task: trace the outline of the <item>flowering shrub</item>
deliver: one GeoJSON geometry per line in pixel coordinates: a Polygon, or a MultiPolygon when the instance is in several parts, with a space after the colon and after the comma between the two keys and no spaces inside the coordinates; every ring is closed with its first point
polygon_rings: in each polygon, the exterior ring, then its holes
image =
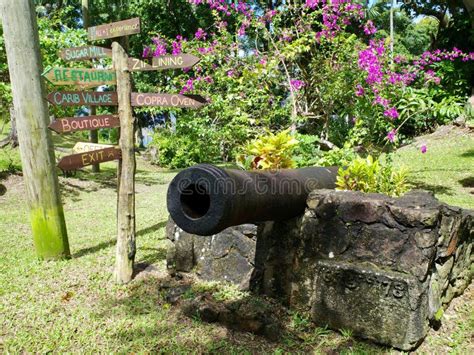
{"type": "Polygon", "coordinates": [[[280,130],[288,127],[306,134],[318,136],[321,142],[342,147],[347,141],[350,146],[361,145],[372,147],[396,144],[404,139],[451,119],[462,112],[460,104],[464,99],[467,83],[452,85],[450,90],[439,88],[448,83],[451,76],[444,71],[446,62],[454,63],[474,60],[474,55],[456,50],[427,52],[418,58],[395,56],[392,60],[382,33],[378,31],[373,22],[366,20],[362,6],[357,1],[341,0],[306,0],[303,5],[282,5],[277,8],[265,8],[242,1],[229,3],[223,0],[188,0],[196,9],[205,8],[213,12],[214,25],[196,29],[193,38],[155,36],[142,52],[144,56],[185,53],[194,53],[203,59],[196,67],[163,77],[167,91],[188,94],[200,94],[208,99],[209,105],[198,112],[178,111],[177,138],[198,137],[213,146],[218,156],[202,156],[203,161],[216,160],[232,160],[237,152],[237,147],[254,138],[261,129],[280,130]]]}

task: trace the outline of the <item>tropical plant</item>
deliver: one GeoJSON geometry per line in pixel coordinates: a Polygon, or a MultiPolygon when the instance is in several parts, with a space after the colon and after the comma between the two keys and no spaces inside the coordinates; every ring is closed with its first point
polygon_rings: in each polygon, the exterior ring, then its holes
{"type": "Polygon", "coordinates": [[[390,163],[390,161],[384,161],[381,159],[375,159],[369,155],[366,159],[359,157],[350,162],[347,167],[339,169],[336,186],[338,190],[351,190],[376,193],[383,193],[390,196],[399,196],[408,191],[409,187],[407,176],[407,172],[403,169],[395,169],[390,163]]]}
{"type": "Polygon", "coordinates": [[[299,143],[289,131],[289,129],[275,134],[270,132],[249,143],[245,149],[245,153],[240,155],[238,158],[238,164],[244,168],[269,170],[288,168],[292,168],[296,166],[296,162],[293,158],[293,152],[295,148],[299,143]]]}

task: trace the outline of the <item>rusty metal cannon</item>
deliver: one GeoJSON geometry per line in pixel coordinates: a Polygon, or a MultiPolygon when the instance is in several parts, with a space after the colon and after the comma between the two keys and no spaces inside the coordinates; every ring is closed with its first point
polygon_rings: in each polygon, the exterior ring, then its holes
{"type": "Polygon", "coordinates": [[[199,235],[210,235],[215,234],[228,227],[246,223],[253,223],[274,220],[285,220],[295,217],[304,211],[308,194],[314,189],[329,188],[334,188],[337,174],[337,167],[326,168],[318,167],[312,167],[296,169],[285,169],[273,171],[249,171],[229,169],[222,169],[210,164],[200,164],[193,167],[183,170],[172,180],[167,193],[167,204],[169,213],[176,224],[186,232],[199,235]]]}

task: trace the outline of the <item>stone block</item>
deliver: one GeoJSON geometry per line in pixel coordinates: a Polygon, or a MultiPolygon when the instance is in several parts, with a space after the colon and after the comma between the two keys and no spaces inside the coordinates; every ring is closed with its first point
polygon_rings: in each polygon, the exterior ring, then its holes
{"type": "Polygon", "coordinates": [[[198,236],[187,233],[182,230],[169,218],[167,229],[167,238],[172,242],[168,250],[167,267],[170,272],[193,272],[200,278],[207,281],[227,281],[238,285],[241,289],[245,290],[249,288],[251,277],[254,271],[254,264],[256,245],[257,226],[249,224],[231,227],[215,235],[209,236],[198,236]]]}
{"type": "Polygon", "coordinates": [[[412,350],[421,343],[440,308],[446,308],[453,297],[460,295],[473,279],[474,213],[440,203],[428,192],[414,191],[396,199],[381,195],[329,190],[318,190],[311,193],[307,202],[308,207],[302,216],[286,222],[268,222],[260,228],[257,241],[257,268],[262,271],[260,279],[254,281],[254,289],[277,298],[293,309],[309,314],[317,324],[335,329],[350,329],[357,336],[404,350],[412,350]]]}

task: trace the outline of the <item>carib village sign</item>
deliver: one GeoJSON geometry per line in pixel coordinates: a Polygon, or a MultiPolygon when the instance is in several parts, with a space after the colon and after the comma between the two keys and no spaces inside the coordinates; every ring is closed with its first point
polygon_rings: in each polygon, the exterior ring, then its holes
{"type": "MultiPolygon", "coordinates": [[[[132,106],[150,106],[200,109],[207,101],[199,95],[186,95],[162,93],[131,93],[131,72],[187,68],[194,66],[200,59],[193,55],[184,53],[174,56],[167,55],[153,58],[151,64],[139,59],[128,57],[125,50],[115,41],[111,49],[95,46],[85,46],[61,49],[58,54],[64,61],[79,61],[112,57],[113,69],[70,68],[66,67],[47,67],[42,75],[54,86],[78,86],[82,88],[96,87],[106,85],[116,87],[116,91],[57,91],[49,93],[47,99],[51,104],[61,106],[117,106],[118,114],[96,115],[81,117],[69,117],[59,118],[50,124],[49,128],[59,134],[104,128],[120,127],[120,136],[119,147],[78,142],[75,154],[62,157],[57,166],[65,172],[108,161],[119,160],[118,174],[117,225],[117,246],[115,276],[117,282],[130,282],[133,272],[133,263],[135,251],[135,161],[134,122],[132,106]]],[[[88,28],[88,37],[90,41],[126,36],[140,32],[140,18],[126,20],[88,28]]]]}

